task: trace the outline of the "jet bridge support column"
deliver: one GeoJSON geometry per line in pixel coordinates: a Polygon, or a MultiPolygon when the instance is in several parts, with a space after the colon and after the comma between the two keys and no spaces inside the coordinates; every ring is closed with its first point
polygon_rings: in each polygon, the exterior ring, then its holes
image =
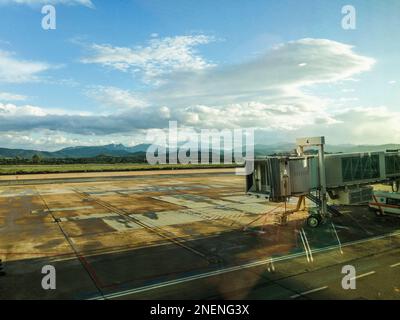
{"type": "Polygon", "coordinates": [[[318,158],[319,156],[319,175],[320,179],[321,197],[321,213],[324,218],[328,213],[327,212],[327,199],[326,178],[325,165],[324,148],[324,144],[322,143],[319,147],[318,154],[319,152],[318,158]]]}
{"type": "Polygon", "coordinates": [[[300,156],[304,156],[304,147],[310,147],[314,146],[318,147],[319,174],[320,197],[321,203],[320,209],[321,211],[321,215],[324,219],[328,214],[327,209],[327,192],[326,183],[325,160],[324,149],[325,141],[325,137],[317,137],[301,138],[296,140],[297,147],[297,151],[300,156]]]}

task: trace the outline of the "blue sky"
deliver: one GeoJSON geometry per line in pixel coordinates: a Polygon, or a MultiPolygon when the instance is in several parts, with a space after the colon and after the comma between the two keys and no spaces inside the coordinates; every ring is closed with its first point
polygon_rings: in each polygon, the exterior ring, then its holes
{"type": "Polygon", "coordinates": [[[371,0],[356,1],[296,0],[267,1],[121,0],[0,0],[0,143],[2,147],[17,147],[53,150],[68,146],[119,143],[130,145],[145,142],[147,133],[168,127],[168,121],[175,120],[182,127],[226,129],[252,127],[256,129],[256,142],[269,144],[279,141],[292,141],[297,136],[324,135],[332,144],[349,143],[363,144],[400,143],[399,77],[400,27],[400,3],[396,0],[380,2],[371,0]],[[41,8],[48,3],[55,5],[57,16],[57,30],[43,30],[41,8]],[[342,7],[349,4],[356,9],[356,30],[344,30],[341,25],[342,7]]]}

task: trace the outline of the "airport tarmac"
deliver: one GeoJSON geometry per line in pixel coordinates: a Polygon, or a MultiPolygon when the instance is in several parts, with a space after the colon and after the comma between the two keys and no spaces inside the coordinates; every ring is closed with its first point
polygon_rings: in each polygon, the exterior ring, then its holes
{"type": "Polygon", "coordinates": [[[17,177],[0,186],[0,254],[6,275],[0,277],[0,299],[253,299],[400,299],[400,253],[400,219],[393,217],[375,217],[365,206],[341,207],[342,216],[333,218],[318,228],[311,229],[305,225],[306,212],[301,211],[290,216],[286,226],[276,225],[276,217],[284,211],[295,207],[296,199],[286,204],[268,202],[264,199],[246,196],[244,192],[244,177],[235,175],[233,169],[150,172],[139,174],[114,173],[91,176],[76,174],[65,176],[17,177]],[[342,266],[347,264],[355,265],[360,282],[356,290],[341,289],[342,266]],[[44,290],[40,284],[44,275],[40,272],[45,265],[53,265],[56,269],[57,290],[44,290]]]}

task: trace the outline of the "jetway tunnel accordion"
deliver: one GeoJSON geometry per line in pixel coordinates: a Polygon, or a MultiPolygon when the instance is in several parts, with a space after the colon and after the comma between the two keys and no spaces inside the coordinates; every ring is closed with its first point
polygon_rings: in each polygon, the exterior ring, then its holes
{"type": "MultiPolygon", "coordinates": [[[[254,164],[254,171],[246,177],[246,192],[250,194],[267,197],[273,201],[283,201],[286,197],[304,195],[319,189],[319,170],[318,157],[313,155],[311,156],[273,156],[260,159],[246,159],[246,166],[254,164]]],[[[378,152],[335,154],[326,154],[325,158],[326,186],[328,191],[332,191],[359,186],[396,180],[400,180],[400,151],[394,152],[378,152]]]]}

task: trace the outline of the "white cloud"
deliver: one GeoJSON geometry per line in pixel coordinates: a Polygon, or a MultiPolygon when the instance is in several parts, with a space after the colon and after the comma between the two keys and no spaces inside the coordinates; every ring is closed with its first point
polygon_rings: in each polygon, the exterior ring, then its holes
{"type": "Polygon", "coordinates": [[[2,142],[2,147],[9,148],[37,149],[42,150],[51,150],[53,151],[58,150],[61,148],[73,145],[81,145],[82,141],[79,137],[71,137],[62,132],[42,130],[38,130],[35,132],[17,132],[9,131],[11,132],[0,133],[0,139],[2,142]]]}
{"type": "Polygon", "coordinates": [[[86,112],[73,112],[61,109],[56,109],[44,108],[37,106],[33,106],[28,104],[22,105],[18,105],[11,103],[0,103],[0,116],[7,121],[9,121],[13,118],[20,117],[20,118],[27,117],[42,117],[55,115],[64,116],[69,116],[74,115],[85,116],[90,115],[86,112]]]}
{"type": "Polygon", "coordinates": [[[393,80],[392,80],[388,82],[388,84],[393,85],[397,83],[397,81],[393,80]]]}
{"type": "Polygon", "coordinates": [[[13,116],[23,115],[26,116],[31,116],[42,117],[47,115],[48,113],[46,112],[41,108],[33,106],[28,105],[22,106],[20,107],[13,104],[4,104],[0,103],[0,116],[6,117],[13,116]]]}
{"type": "MultiPolygon", "coordinates": [[[[159,112],[153,117],[161,116],[165,119],[178,119],[185,125],[196,125],[206,127],[216,126],[220,127],[245,126],[294,129],[307,124],[315,118],[327,118],[326,109],[330,101],[316,96],[304,93],[303,89],[309,86],[346,80],[357,74],[370,69],[374,63],[374,59],[356,54],[351,46],[337,42],[323,39],[302,39],[277,46],[272,50],[247,63],[225,67],[216,67],[199,70],[195,68],[184,72],[180,70],[163,75],[165,83],[139,98],[141,102],[146,101],[147,106],[164,106],[164,113],[159,112]],[[298,67],[304,64],[305,68],[298,67]]],[[[138,97],[136,93],[113,88],[104,89],[96,93],[97,99],[111,106],[133,106],[145,103],[137,103],[138,97]]],[[[121,50],[120,55],[112,63],[127,61],[132,51],[128,48],[125,54],[121,50]]],[[[104,63],[111,63],[108,54],[104,63]]],[[[149,129],[154,124],[150,120],[149,129]]],[[[331,116],[327,122],[332,122],[331,116]]]]}
{"type": "Polygon", "coordinates": [[[74,134],[71,134],[56,130],[52,131],[45,129],[40,129],[33,131],[14,131],[0,132],[1,147],[8,148],[15,148],[30,149],[52,151],[56,151],[66,147],[75,146],[98,146],[112,144],[122,143],[126,146],[133,146],[147,140],[146,139],[147,133],[138,131],[133,134],[125,135],[106,135],[86,136],[74,134]]]}
{"type": "Polygon", "coordinates": [[[303,39],[294,41],[279,45],[258,58],[243,64],[211,69],[198,72],[172,74],[168,82],[153,94],[161,102],[168,101],[189,104],[204,104],[233,103],[255,101],[270,103],[275,98],[281,103],[282,98],[292,97],[299,100],[303,97],[302,88],[313,85],[336,82],[349,79],[356,74],[370,70],[375,63],[374,59],[357,54],[353,50],[353,46],[325,39],[303,39]],[[300,63],[307,63],[306,67],[299,68],[300,63]]]}
{"type": "Polygon", "coordinates": [[[330,142],[343,143],[356,141],[373,142],[379,137],[381,142],[398,136],[399,115],[395,113],[390,119],[388,110],[381,110],[385,116],[379,124],[379,130],[370,130],[373,125],[373,113],[362,114],[362,109],[344,109],[345,104],[356,101],[357,97],[337,98],[325,98],[309,93],[308,88],[320,85],[350,80],[361,73],[370,70],[374,64],[374,59],[356,53],[352,46],[325,39],[303,39],[282,44],[251,61],[235,65],[210,68],[203,58],[189,54],[187,60],[204,61],[198,66],[189,68],[179,66],[178,58],[164,57],[159,45],[165,40],[157,39],[157,45],[139,49],[106,47],[101,49],[91,62],[109,66],[124,71],[131,71],[137,67],[145,74],[156,64],[161,70],[155,78],[162,77],[164,83],[156,87],[149,87],[146,91],[136,92],[113,87],[92,87],[88,93],[103,105],[115,108],[115,112],[111,112],[106,115],[93,114],[84,116],[67,114],[51,114],[27,117],[17,112],[6,117],[0,115],[0,130],[7,131],[48,129],[79,135],[86,141],[89,136],[123,135],[140,130],[149,130],[168,127],[168,120],[177,120],[179,125],[197,128],[212,128],[216,129],[246,127],[258,128],[270,135],[291,136],[291,140],[297,136],[311,134],[326,135],[330,142]],[[341,108],[330,108],[341,103],[341,108]],[[298,66],[306,62],[304,67],[298,66]]]}
{"type": "Polygon", "coordinates": [[[214,107],[199,105],[184,109],[179,109],[174,112],[170,119],[178,120],[178,123],[197,128],[211,128],[220,129],[247,128],[264,129],[268,131],[286,130],[290,131],[314,124],[316,117],[327,124],[336,122],[333,118],[323,110],[299,110],[290,105],[282,106],[265,104],[254,101],[246,104],[236,104],[214,107]]]}
{"type": "Polygon", "coordinates": [[[27,99],[27,97],[23,95],[16,94],[7,92],[0,92],[0,102],[5,101],[23,101],[27,99]]]}
{"type": "Polygon", "coordinates": [[[88,96],[93,98],[102,104],[115,110],[122,109],[128,109],[139,108],[147,106],[147,102],[145,101],[137,95],[135,95],[127,90],[123,90],[115,87],[109,87],[100,86],[89,89],[87,92],[88,96]]]}
{"type": "Polygon", "coordinates": [[[0,4],[8,4],[15,3],[13,4],[32,5],[30,6],[37,5],[47,5],[45,4],[58,5],[60,4],[65,5],[80,5],[88,7],[93,8],[94,6],[91,0],[0,0],[0,4]]]}
{"type": "Polygon", "coordinates": [[[182,71],[202,70],[213,65],[197,54],[195,47],[213,41],[213,38],[205,35],[188,35],[186,36],[180,36],[161,38],[153,38],[148,42],[147,46],[138,46],[133,48],[112,46],[108,44],[94,44],[89,47],[92,52],[91,56],[82,59],[82,63],[94,63],[113,68],[124,72],[128,71],[141,74],[145,82],[152,82],[159,83],[159,77],[167,73],[182,71]]]}
{"type": "Polygon", "coordinates": [[[381,106],[379,107],[361,107],[349,108],[342,111],[335,115],[335,119],[338,121],[334,126],[326,127],[321,125],[314,127],[314,131],[317,127],[320,132],[324,132],[324,134],[330,137],[330,143],[334,143],[338,144],[342,143],[365,144],[399,143],[400,139],[400,112],[392,110],[385,106],[381,106]]]}
{"type": "Polygon", "coordinates": [[[4,51],[0,50],[0,82],[17,83],[36,81],[38,80],[38,74],[49,69],[51,67],[47,63],[22,60],[15,58],[15,56],[9,52],[4,51]]]}

